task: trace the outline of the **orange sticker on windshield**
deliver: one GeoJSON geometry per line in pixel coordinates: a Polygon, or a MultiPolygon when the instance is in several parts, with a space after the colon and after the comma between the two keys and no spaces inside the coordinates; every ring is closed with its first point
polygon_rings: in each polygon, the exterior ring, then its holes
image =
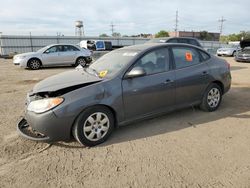
{"type": "Polygon", "coordinates": [[[186,56],[184,57],[186,57],[186,61],[191,62],[192,60],[192,54],[190,52],[186,52],[186,56]]]}
{"type": "Polygon", "coordinates": [[[108,72],[106,69],[105,71],[101,71],[100,70],[99,75],[101,78],[105,77],[108,72]]]}

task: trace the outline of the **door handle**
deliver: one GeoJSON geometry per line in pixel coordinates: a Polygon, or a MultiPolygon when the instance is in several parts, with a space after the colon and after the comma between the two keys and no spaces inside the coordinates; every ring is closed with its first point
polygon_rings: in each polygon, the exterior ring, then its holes
{"type": "Polygon", "coordinates": [[[163,83],[165,84],[169,84],[175,82],[173,80],[169,79],[168,79],[163,83]]]}
{"type": "Polygon", "coordinates": [[[209,73],[207,71],[203,71],[202,74],[203,75],[207,75],[209,73]]]}

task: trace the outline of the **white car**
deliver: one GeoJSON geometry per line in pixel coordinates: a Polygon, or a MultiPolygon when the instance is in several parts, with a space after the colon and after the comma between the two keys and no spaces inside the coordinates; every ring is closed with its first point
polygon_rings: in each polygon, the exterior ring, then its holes
{"type": "Polygon", "coordinates": [[[13,62],[14,64],[24,68],[29,68],[35,70],[40,68],[41,67],[51,66],[66,65],[72,65],[76,66],[80,65],[85,66],[91,62],[92,60],[91,56],[92,54],[90,50],[78,47],[78,46],[67,44],[56,44],[54,45],[50,45],[45,47],[41,49],[36,52],[25,53],[16,55],[13,58],[13,62]]]}
{"type": "Polygon", "coordinates": [[[230,46],[232,47],[223,48],[219,48],[217,51],[217,56],[235,56],[236,54],[236,53],[238,46],[230,46]]]}

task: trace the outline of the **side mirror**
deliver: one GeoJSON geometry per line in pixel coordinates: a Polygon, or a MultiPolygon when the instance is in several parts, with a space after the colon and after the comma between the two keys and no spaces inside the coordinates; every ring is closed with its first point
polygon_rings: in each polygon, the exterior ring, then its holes
{"type": "Polygon", "coordinates": [[[125,78],[133,78],[137,77],[144,76],[146,75],[146,71],[141,67],[134,67],[133,69],[128,72],[125,76],[125,78]]]}

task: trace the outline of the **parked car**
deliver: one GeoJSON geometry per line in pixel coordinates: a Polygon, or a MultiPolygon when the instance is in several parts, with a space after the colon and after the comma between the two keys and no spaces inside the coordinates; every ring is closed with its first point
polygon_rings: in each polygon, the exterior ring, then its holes
{"type": "Polygon", "coordinates": [[[235,58],[236,61],[239,62],[250,62],[250,39],[244,39],[246,40],[242,40],[240,43],[240,47],[242,47],[238,50],[237,51],[235,58]]]}
{"type": "Polygon", "coordinates": [[[111,41],[97,40],[84,40],[82,41],[81,41],[79,45],[80,45],[80,47],[89,49],[95,51],[101,51],[108,50],[112,50],[112,43],[111,41]]]}
{"type": "Polygon", "coordinates": [[[33,89],[27,96],[27,104],[25,112],[25,117],[19,122],[17,127],[20,134],[25,137],[31,140],[52,142],[53,141],[70,140],[71,134],[80,143],[89,146],[93,146],[104,142],[110,135],[114,128],[139,120],[151,118],[157,115],[178,109],[193,106],[199,106],[202,110],[211,112],[216,110],[220,105],[223,95],[230,89],[231,81],[230,66],[226,61],[209,54],[205,50],[191,45],[170,43],[172,44],[150,44],[136,45],[115,50],[103,56],[93,63],[87,68],[83,68],[65,72],[48,78],[36,84],[33,89]]]}
{"type": "Polygon", "coordinates": [[[236,54],[236,53],[238,46],[236,45],[231,45],[230,47],[222,48],[217,49],[217,53],[216,51],[217,56],[233,56],[233,58],[236,54]]]}
{"type": "Polygon", "coordinates": [[[73,45],[65,44],[57,44],[55,45],[50,45],[43,48],[35,52],[26,53],[15,55],[13,59],[13,63],[16,65],[20,65],[20,67],[33,69],[34,70],[38,69],[42,67],[50,66],[67,65],[72,65],[76,66],[80,64],[84,67],[92,61],[91,54],[90,50],[81,48],[77,46],[73,45]]]}
{"type": "Polygon", "coordinates": [[[179,43],[190,44],[195,46],[202,47],[202,46],[199,41],[195,38],[187,37],[163,37],[161,38],[155,38],[148,41],[146,42],[149,43],[179,43]]]}

